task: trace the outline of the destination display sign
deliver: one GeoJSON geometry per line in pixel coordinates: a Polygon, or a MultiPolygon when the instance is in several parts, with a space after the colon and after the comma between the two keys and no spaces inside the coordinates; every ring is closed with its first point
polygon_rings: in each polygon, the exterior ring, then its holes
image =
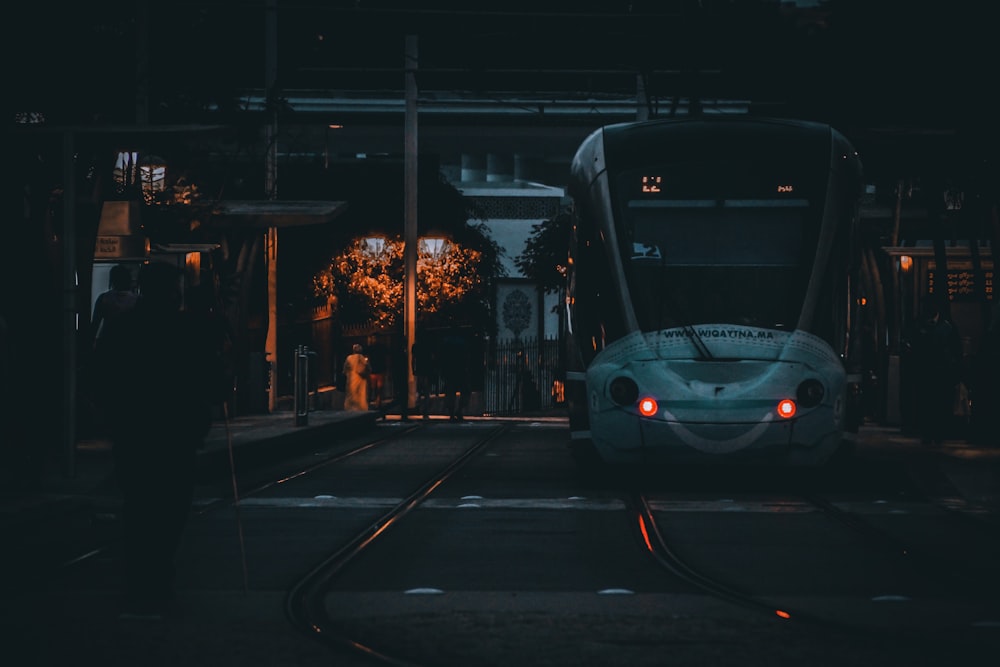
{"type": "Polygon", "coordinates": [[[794,182],[765,177],[747,178],[735,184],[721,177],[716,180],[703,181],[693,184],[690,180],[691,174],[675,174],[671,176],[661,173],[638,173],[629,177],[627,189],[637,198],[656,198],[663,197],[687,199],[702,198],[709,192],[717,192],[721,190],[727,192],[726,198],[764,198],[783,199],[801,196],[800,189],[794,182]]]}
{"type": "Polygon", "coordinates": [[[992,269],[985,269],[981,271],[983,286],[977,285],[975,272],[970,268],[949,269],[944,277],[936,268],[927,268],[927,293],[933,294],[946,286],[949,298],[953,301],[976,301],[981,299],[985,289],[986,298],[991,302],[994,298],[994,273],[992,269]]]}

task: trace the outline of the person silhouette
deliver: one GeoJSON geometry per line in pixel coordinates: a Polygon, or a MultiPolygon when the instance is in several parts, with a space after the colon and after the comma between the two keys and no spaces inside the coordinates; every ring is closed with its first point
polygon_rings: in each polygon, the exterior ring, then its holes
{"type": "Polygon", "coordinates": [[[406,339],[404,338],[392,346],[391,351],[390,367],[392,382],[392,389],[393,403],[398,405],[401,421],[409,421],[409,378],[406,339]]]}
{"type": "Polygon", "coordinates": [[[453,328],[442,340],[440,362],[443,380],[446,405],[450,422],[464,422],[464,412],[468,405],[470,385],[469,353],[467,341],[457,328],[453,328]]]}
{"type": "Polygon", "coordinates": [[[416,380],[417,400],[416,409],[420,412],[424,421],[429,419],[431,396],[431,387],[433,378],[437,371],[434,352],[428,343],[426,337],[422,337],[413,343],[411,350],[412,370],[416,380]]]}
{"type": "Polygon", "coordinates": [[[973,434],[975,443],[993,446],[1000,446],[1000,300],[996,300],[991,311],[990,322],[982,339],[974,361],[971,380],[973,396],[973,434]]]}
{"type": "Polygon", "coordinates": [[[96,346],[97,341],[114,322],[121,313],[131,310],[136,304],[138,296],[133,287],[133,277],[130,268],[123,264],[117,264],[111,268],[109,275],[109,289],[99,295],[95,301],[91,322],[92,346],[96,346]]]}
{"type": "Polygon", "coordinates": [[[369,400],[373,405],[374,409],[379,412],[380,416],[385,417],[382,412],[386,379],[388,349],[385,344],[373,337],[370,341],[367,351],[367,356],[370,364],[369,387],[369,400]]]}
{"type": "Polygon", "coordinates": [[[343,368],[346,383],[344,409],[348,411],[365,411],[369,410],[368,393],[368,386],[371,366],[368,359],[363,353],[363,346],[355,343],[352,347],[352,352],[345,360],[343,368]]]}
{"type": "Polygon", "coordinates": [[[919,434],[925,444],[941,444],[952,421],[956,387],[962,379],[962,343],[960,335],[954,324],[946,317],[938,300],[934,295],[929,295],[922,300],[920,314],[909,343],[914,365],[914,379],[916,403],[916,421],[919,434]]]}
{"type": "Polygon", "coordinates": [[[140,294],[135,306],[116,321],[100,339],[97,349],[103,371],[101,395],[112,445],[115,478],[122,493],[121,520],[124,560],[125,613],[156,617],[166,612],[174,596],[175,558],[190,511],[195,481],[196,454],[210,428],[218,397],[212,393],[222,386],[222,363],[213,346],[213,335],[203,319],[181,309],[180,271],[170,264],[155,262],[142,266],[139,275],[140,294]]]}

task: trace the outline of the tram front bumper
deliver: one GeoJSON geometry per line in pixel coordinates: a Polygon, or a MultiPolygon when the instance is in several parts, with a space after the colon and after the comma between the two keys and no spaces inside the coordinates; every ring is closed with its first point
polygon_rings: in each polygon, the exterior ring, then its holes
{"type": "Polygon", "coordinates": [[[772,412],[762,415],[760,420],[728,423],[679,420],[666,410],[652,419],[621,411],[614,415],[607,413],[591,423],[591,439],[598,452],[608,461],[659,461],[685,463],[726,462],[753,462],[786,463],[790,465],[818,465],[826,461],[840,445],[840,434],[829,411],[820,409],[803,418],[781,419],[772,412]]]}

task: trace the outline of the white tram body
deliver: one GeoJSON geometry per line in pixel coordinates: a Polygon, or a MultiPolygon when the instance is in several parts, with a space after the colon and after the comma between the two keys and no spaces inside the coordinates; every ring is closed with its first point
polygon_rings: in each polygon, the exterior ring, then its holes
{"type": "Polygon", "coordinates": [[[817,466],[828,461],[858,425],[852,383],[858,379],[853,343],[859,326],[856,232],[862,171],[858,156],[846,138],[828,125],[798,121],[744,118],[701,118],[611,125],[597,131],[583,142],[573,162],[570,192],[575,205],[566,299],[567,391],[574,452],[609,463],[676,462],[760,462],[817,466]]]}

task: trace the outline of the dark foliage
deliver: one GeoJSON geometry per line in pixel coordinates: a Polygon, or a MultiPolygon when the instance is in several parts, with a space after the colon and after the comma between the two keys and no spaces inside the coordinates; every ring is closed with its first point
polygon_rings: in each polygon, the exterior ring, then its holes
{"type": "Polygon", "coordinates": [[[516,266],[528,278],[537,283],[548,293],[557,292],[564,288],[571,226],[571,216],[569,212],[563,211],[554,217],[533,226],[531,235],[526,243],[524,252],[514,260],[516,266]]]}

